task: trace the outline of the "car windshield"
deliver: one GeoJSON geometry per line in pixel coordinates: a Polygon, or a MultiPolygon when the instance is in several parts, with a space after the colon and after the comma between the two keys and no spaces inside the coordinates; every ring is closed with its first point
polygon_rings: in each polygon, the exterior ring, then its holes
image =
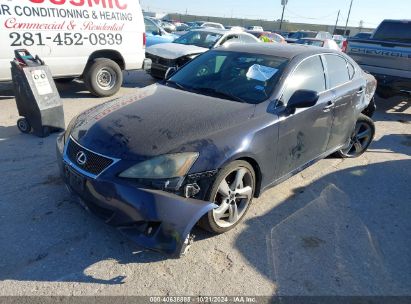
{"type": "Polygon", "coordinates": [[[324,44],[324,42],[320,40],[313,40],[305,39],[301,39],[295,42],[298,44],[308,45],[322,47],[324,44]]]}
{"type": "Polygon", "coordinates": [[[222,36],[222,34],[214,33],[215,32],[201,31],[191,31],[180,37],[173,42],[175,43],[187,45],[194,45],[200,47],[206,48],[210,48],[214,47],[217,42],[219,41],[222,36]]]}
{"type": "Polygon", "coordinates": [[[282,74],[284,69],[288,63],[288,59],[269,55],[234,52],[219,50],[213,50],[198,57],[183,67],[165,83],[166,85],[200,94],[241,102],[256,104],[265,101],[271,96],[282,74]]]}

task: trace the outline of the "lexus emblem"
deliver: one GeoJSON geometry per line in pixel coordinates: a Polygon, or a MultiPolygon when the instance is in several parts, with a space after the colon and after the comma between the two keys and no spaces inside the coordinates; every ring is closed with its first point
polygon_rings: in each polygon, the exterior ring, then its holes
{"type": "Polygon", "coordinates": [[[76,161],[80,166],[84,166],[85,165],[87,161],[87,157],[85,153],[83,151],[79,151],[76,156],[76,161]]]}

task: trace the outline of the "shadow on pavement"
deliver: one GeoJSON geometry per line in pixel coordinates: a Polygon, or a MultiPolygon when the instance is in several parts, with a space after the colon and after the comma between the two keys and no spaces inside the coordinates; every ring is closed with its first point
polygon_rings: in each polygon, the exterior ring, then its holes
{"type": "Polygon", "coordinates": [[[411,194],[409,186],[411,179],[411,159],[390,161],[346,169],[322,177],[307,187],[293,189],[293,195],[265,214],[247,221],[245,230],[238,237],[234,245],[258,271],[273,281],[277,287],[277,295],[300,295],[304,296],[321,295],[409,295],[411,291],[411,237],[411,194]]]}
{"type": "Polygon", "coordinates": [[[393,97],[388,99],[384,99],[376,97],[377,112],[384,113],[383,115],[377,115],[376,120],[386,120],[381,117],[389,118],[389,120],[395,119],[400,122],[405,123],[411,123],[411,114],[405,112],[411,107],[411,97],[406,97],[402,96],[402,97],[396,96],[398,97],[393,97]]]}
{"type": "MultiPolygon", "coordinates": [[[[92,95],[87,89],[83,81],[76,79],[72,81],[62,80],[63,81],[55,80],[57,88],[62,98],[99,98],[92,95]]],[[[142,88],[149,85],[153,84],[155,80],[149,76],[143,71],[126,71],[122,73],[124,78],[122,87],[129,88],[142,88]]],[[[0,83],[0,100],[14,98],[13,86],[11,82],[6,83],[0,83]]]]}
{"type": "Polygon", "coordinates": [[[102,221],[83,210],[68,193],[59,176],[55,158],[55,147],[56,133],[46,138],[38,138],[32,135],[21,134],[16,126],[6,127],[0,126],[0,248],[1,253],[0,264],[0,280],[97,283],[102,284],[123,284],[127,274],[121,272],[117,266],[116,271],[107,271],[97,276],[90,273],[90,267],[100,262],[115,264],[148,263],[168,259],[164,255],[143,250],[124,237],[115,229],[105,225],[102,221]]]}

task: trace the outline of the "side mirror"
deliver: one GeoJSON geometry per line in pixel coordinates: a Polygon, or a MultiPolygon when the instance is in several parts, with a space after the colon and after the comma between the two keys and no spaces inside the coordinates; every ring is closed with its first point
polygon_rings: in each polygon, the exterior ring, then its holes
{"type": "Polygon", "coordinates": [[[291,97],[288,102],[287,105],[287,109],[294,111],[298,108],[308,108],[314,106],[317,102],[319,98],[319,94],[315,91],[307,90],[297,90],[291,97]]]}
{"type": "Polygon", "coordinates": [[[153,35],[156,36],[161,36],[162,34],[160,29],[157,30],[152,32],[153,35]]]}
{"type": "Polygon", "coordinates": [[[167,80],[173,76],[177,71],[178,69],[175,67],[171,67],[169,68],[168,68],[165,74],[165,80],[167,80]]]}

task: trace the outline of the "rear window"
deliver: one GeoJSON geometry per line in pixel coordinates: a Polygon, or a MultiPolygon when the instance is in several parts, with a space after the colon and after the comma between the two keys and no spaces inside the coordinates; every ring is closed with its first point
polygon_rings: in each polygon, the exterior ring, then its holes
{"type": "Polygon", "coordinates": [[[407,21],[401,22],[403,21],[384,21],[378,28],[373,37],[373,39],[389,41],[402,42],[411,43],[411,22],[407,21]]]}
{"type": "Polygon", "coordinates": [[[347,67],[347,61],[343,58],[337,55],[325,55],[325,56],[327,63],[328,74],[330,83],[330,88],[334,88],[345,83],[349,81],[351,76],[347,67]]]}

